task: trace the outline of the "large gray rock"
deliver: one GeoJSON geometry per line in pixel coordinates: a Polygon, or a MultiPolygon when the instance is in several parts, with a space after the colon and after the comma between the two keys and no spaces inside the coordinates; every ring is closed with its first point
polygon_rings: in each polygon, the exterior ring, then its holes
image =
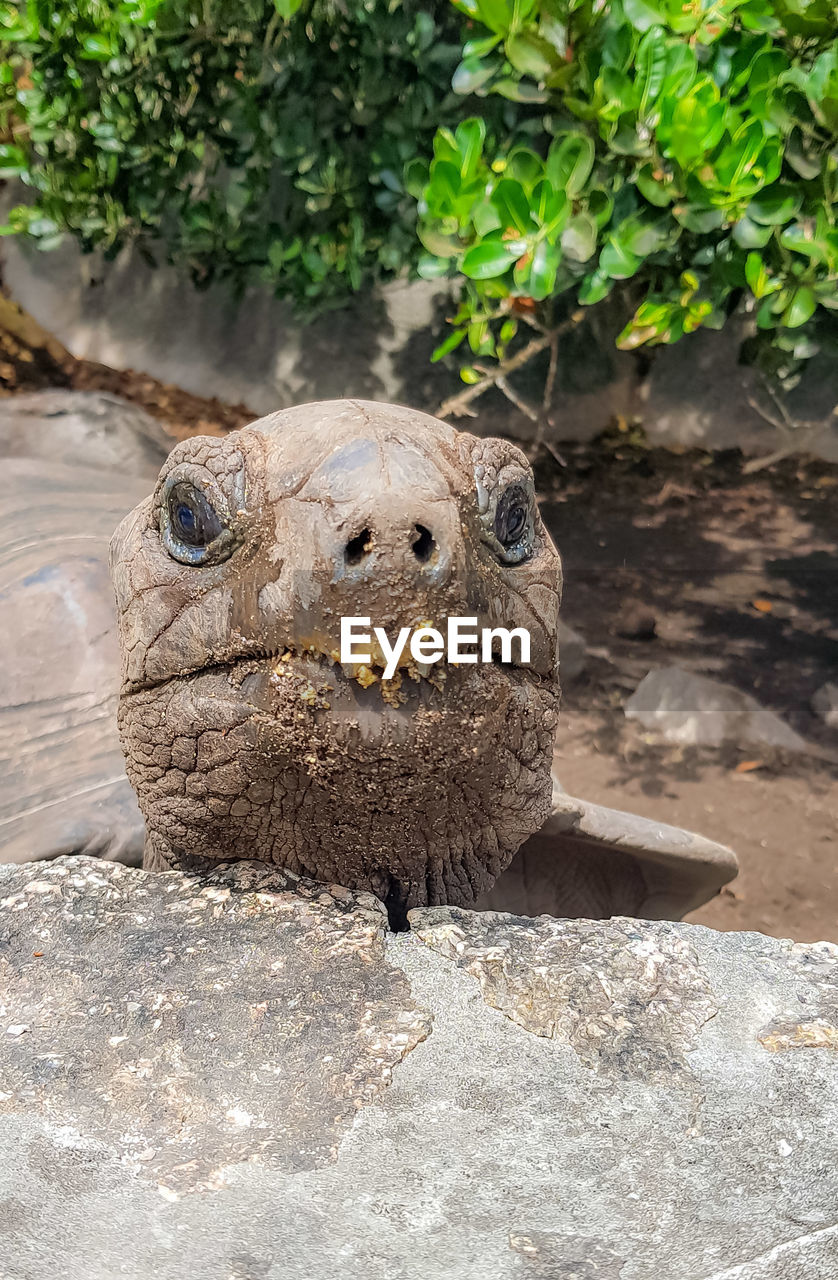
{"type": "Polygon", "coordinates": [[[93,469],[119,472],[122,476],[147,478],[155,476],[173,444],[161,424],[139,407],[112,394],[54,389],[6,398],[0,401],[0,457],[36,459],[53,464],[77,464],[93,469]]]}
{"type": "Polygon", "coordinates": [[[677,667],[655,669],[648,673],[625,705],[625,715],[670,742],[714,746],[729,742],[738,745],[752,745],[804,752],[811,750],[806,741],[772,711],[761,706],[753,697],[734,687],[677,667]]]}
{"type": "Polygon", "coordinates": [[[203,881],[76,858],[0,870],[0,1275],[11,1280],[176,1280],[313,1280],[439,1280],[833,1280],[838,1268],[838,949],[674,924],[536,920],[442,908],[413,912],[411,934],[390,935],[376,900],[244,864],[203,881]]]}

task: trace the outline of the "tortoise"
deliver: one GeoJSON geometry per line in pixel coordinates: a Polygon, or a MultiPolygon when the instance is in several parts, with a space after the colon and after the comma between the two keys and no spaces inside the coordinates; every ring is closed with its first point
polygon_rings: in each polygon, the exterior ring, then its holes
{"type": "Polygon", "coordinates": [[[145,826],[143,866],[203,871],[230,859],[256,858],[319,881],[371,890],[385,903],[394,928],[414,906],[448,904],[513,912],[603,918],[615,914],[674,919],[704,902],[737,872],[732,851],[699,836],[567,796],[551,773],[558,716],[560,559],[540,517],[527,457],[509,440],[481,439],[410,408],[355,400],[318,402],[273,413],[225,437],[195,436],[175,446],[152,483],[145,457],[139,474],[18,459],[11,485],[0,485],[14,525],[46,495],[15,594],[0,598],[7,626],[46,588],[65,602],[60,651],[43,604],[29,620],[18,686],[4,690],[5,754],[16,778],[16,803],[7,794],[3,860],[85,851],[138,862],[143,826],[117,761],[115,701],[128,778],[136,791],[145,826]],[[475,617],[482,628],[523,627],[530,636],[530,658],[494,651],[488,663],[418,661],[406,651],[389,679],[374,645],[368,662],[340,663],[341,617],[368,617],[388,632],[475,617]],[[111,538],[117,628],[104,584],[103,534],[135,502],[111,538]],[[41,756],[64,756],[64,775],[40,769],[41,756]]]}
{"type": "Polygon", "coordinates": [[[110,546],[123,663],[118,723],[128,771],[146,821],[145,867],[204,869],[227,859],[258,858],[309,878],[375,892],[398,928],[412,907],[445,904],[598,915],[618,910],[664,915],[690,906],[732,876],[736,859],[717,845],[574,801],[552,784],[551,767],[559,697],[558,615],[562,581],[561,561],[537,511],[532,470],[524,454],[508,440],[472,436],[416,410],[349,399],[308,404],[269,415],[225,438],[193,437],[174,448],[151,495],[122,522],[110,546]],[[486,662],[467,656],[435,666],[414,649],[389,667],[387,636],[417,630],[436,633],[452,619],[469,619],[491,638],[486,662]],[[348,662],[339,645],[342,618],[377,627],[378,646],[348,662]],[[501,626],[528,634],[530,651],[492,650],[491,632],[501,626]]]}

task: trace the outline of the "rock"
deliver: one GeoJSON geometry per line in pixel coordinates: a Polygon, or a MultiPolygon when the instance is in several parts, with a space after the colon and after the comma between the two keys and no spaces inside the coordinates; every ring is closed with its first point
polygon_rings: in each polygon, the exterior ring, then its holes
{"type": "Polygon", "coordinates": [[[560,619],[558,626],[560,669],[560,677],[563,685],[575,680],[586,668],[588,659],[586,642],[580,633],[560,619]]]}
{"type": "Polygon", "coordinates": [[[641,602],[633,600],[624,602],[614,621],[614,633],[622,637],[635,640],[648,641],[656,638],[657,619],[653,611],[641,602]]]}
{"type": "Polygon", "coordinates": [[[548,1280],[833,1280],[838,1264],[838,949],[668,923],[537,920],[443,908],[412,912],[410,933],[390,935],[376,900],[246,863],[202,881],[179,873],[155,875],[81,857],[0,870],[0,1273],[20,1280],[49,1275],[66,1280],[182,1280],[305,1280],[329,1274],[343,1280],[548,1280]]]}
{"type": "Polygon", "coordinates": [[[174,443],[160,424],[142,409],[116,396],[104,393],[51,390],[6,398],[0,404],[0,456],[29,458],[119,472],[124,476],[155,476],[174,443]]]}
{"type": "Polygon", "coordinates": [[[725,743],[759,745],[800,752],[810,750],[806,741],[774,713],[763,707],[751,696],[734,687],[677,667],[669,667],[650,671],[624,706],[627,718],[638,721],[644,728],[656,731],[668,742],[715,746],[725,743]]]}
{"type": "Polygon", "coordinates": [[[811,704],[813,710],[830,728],[838,728],[838,685],[828,682],[816,691],[812,698],[811,704]]]}

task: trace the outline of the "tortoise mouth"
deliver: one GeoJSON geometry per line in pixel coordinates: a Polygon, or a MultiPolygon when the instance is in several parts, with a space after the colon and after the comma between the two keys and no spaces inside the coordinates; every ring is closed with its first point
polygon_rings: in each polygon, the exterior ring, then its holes
{"type": "MultiPolygon", "coordinates": [[[[456,703],[463,693],[465,684],[481,677],[482,668],[471,665],[404,663],[388,679],[382,664],[341,664],[332,652],[325,653],[312,645],[302,649],[285,648],[277,655],[243,659],[218,669],[226,671],[228,680],[247,700],[264,709],[278,697],[284,707],[290,700],[306,705],[313,711],[378,717],[396,712],[409,715],[421,708],[430,709],[456,703]]],[[[488,666],[485,678],[513,683],[528,680],[529,670],[497,659],[488,666]]]]}
{"type": "Polygon", "coordinates": [[[362,690],[377,690],[383,703],[397,707],[407,702],[411,684],[420,687],[423,683],[443,694],[448,675],[447,667],[441,663],[420,663],[410,657],[401,660],[392,673],[388,676],[386,659],[382,653],[373,650],[370,663],[341,663],[339,650],[325,651],[317,645],[312,644],[300,649],[286,647],[276,659],[271,661],[271,682],[305,679],[305,669],[313,663],[319,668],[327,671],[334,680],[356,684],[362,690]]]}
{"type": "MultiPolygon", "coordinates": [[[[318,638],[299,642],[284,643],[275,648],[264,648],[238,652],[211,662],[189,666],[162,678],[130,682],[123,692],[130,693],[158,688],[173,682],[211,674],[227,675],[234,687],[240,686],[247,675],[257,673],[278,687],[290,680],[325,678],[346,687],[377,694],[383,704],[397,707],[411,700],[411,693],[424,690],[443,694],[452,677],[487,668],[515,678],[541,683],[544,678],[530,665],[504,660],[500,653],[493,651],[491,662],[482,664],[450,662],[443,658],[431,663],[417,662],[406,646],[391,673],[387,673],[388,659],[375,642],[371,647],[371,660],[367,663],[341,663],[339,648],[318,638]]],[[[315,691],[308,699],[314,705],[325,706],[315,691]]]]}

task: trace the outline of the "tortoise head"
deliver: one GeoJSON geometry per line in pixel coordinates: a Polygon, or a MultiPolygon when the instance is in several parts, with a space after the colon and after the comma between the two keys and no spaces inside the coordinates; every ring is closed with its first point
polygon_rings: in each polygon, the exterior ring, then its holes
{"type": "Polygon", "coordinates": [[[557,624],[561,585],[561,561],[538,515],[530,466],[510,442],[472,437],[426,415],[395,406],[339,400],[307,405],[272,415],[223,439],[196,437],[175,447],[152,494],[121,523],[110,548],[123,662],[120,727],[129,773],[145,815],[153,865],[189,865],[233,857],[259,857],[320,879],[369,888],[403,908],[431,901],[468,904],[502,871],[519,845],[549,814],[552,740],[557,718],[557,624]],[[489,644],[490,654],[431,663],[405,645],[385,679],[389,644],[402,632],[431,627],[445,635],[450,618],[475,618],[475,630],[523,629],[530,646],[489,644]],[[368,618],[369,654],[341,664],[341,619],[368,618]]]}

